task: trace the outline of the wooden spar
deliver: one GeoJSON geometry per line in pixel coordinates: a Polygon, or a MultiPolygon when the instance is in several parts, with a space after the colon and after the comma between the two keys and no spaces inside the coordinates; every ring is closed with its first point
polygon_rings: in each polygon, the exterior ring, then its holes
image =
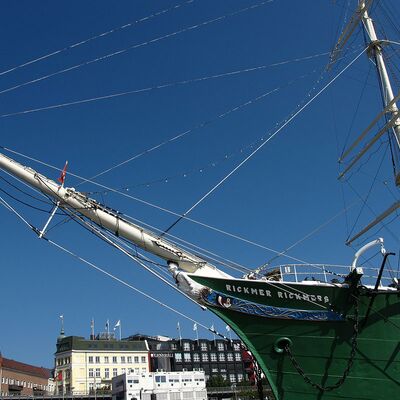
{"type": "Polygon", "coordinates": [[[346,169],[339,175],[338,179],[340,179],[359,161],[363,155],[367,153],[368,151],[386,131],[392,128],[396,123],[398,119],[397,114],[397,112],[390,121],[381,129],[378,132],[371,140],[355,157],[346,169]]]}
{"type": "Polygon", "coordinates": [[[342,162],[357,145],[364,139],[367,134],[385,114],[389,112],[396,101],[400,99],[400,92],[396,97],[392,99],[389,103],[373,120],[368,126],[361,134],[343,154],[340,158],[338,162],[342,162]]]}
{"type": "Polygon", "coordinates": [[[357,239],[369,230],[371,229],[379,223],[381,222],[387,217],[394,212],[399,208],[400,208],[400,201],[398,201],[393,204],[385,211],[378,216],[377,218],[346,242],[347,245],[351,244],[353,241],[357,239]]]}

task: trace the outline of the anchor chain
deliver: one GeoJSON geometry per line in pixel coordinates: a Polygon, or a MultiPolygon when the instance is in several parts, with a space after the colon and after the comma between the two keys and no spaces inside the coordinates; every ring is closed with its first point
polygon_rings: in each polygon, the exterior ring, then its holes
{"type": "Polygon", "coordinates": [[[356,297],[354,308],[354,315],[353,334],[351,340],[351,350],[349,359],[346,367],[341,378],[334,384],[330,386],[323,386],[319,384],[312,381],[299,364],[292,352],[288,343],[284,348],[284,350],[288,356],[293,366],[296,370],[303,378],[306,383],[317,389],[322,392],[331,391],[336,389],[343,385],[349,373],[354,361],[356,353],[357,345],[357,339],[359,331],[359,316],[358,301],[358,297],[356,297]]]}

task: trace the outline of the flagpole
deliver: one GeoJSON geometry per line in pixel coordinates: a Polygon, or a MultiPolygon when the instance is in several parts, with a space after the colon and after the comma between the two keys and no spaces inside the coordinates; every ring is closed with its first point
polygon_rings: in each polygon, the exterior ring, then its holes
{"type": "Polygon", "coordinates": [[[177,327],[177,328],[179,336],[180,347],[182,347],[182,341],[181,330],[179,321],[178,320],[177,327]]]}
{"type": "Polygon", "coordinates": [[[199,345],[198,330],[198,328],[197,323],[194,323],[193,328],[194,331],[196,331],[197,344],[199,345]]]}
{"type": "Polygon", "coordinates": [[[61,321],[61,335],[64,335],[64,317],[65,316],[61,315],[59,317],[61,321]]]}
{"type": "Polygon", "coordinates": [[[122,320],[118,320],[116,324],[115,324],[113,329],[114,333],[117,327],[119,328],[119,339],[121,342],[122,335],[121,324],[122,326],[121,321],[122,320]]]}
{"type": "Polygon", "coordinates": [[[214,324],[213,325],[212,323],[211,328],[213,335],[214,346],[216,346],[216,338],[214,324]]]}

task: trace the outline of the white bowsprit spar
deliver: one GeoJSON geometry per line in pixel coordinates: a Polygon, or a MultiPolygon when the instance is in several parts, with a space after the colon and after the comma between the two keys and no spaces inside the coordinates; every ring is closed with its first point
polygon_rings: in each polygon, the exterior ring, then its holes
{"type": "MultiPolygon", "coordinates": [[[[197,285],[186,276],[185,272],[212,277],[231,278],[231,276],[220,270],[206,260],[182,248],[153,232],[127,220],[117,212],[88,197],[84,194],[72,188],[65,187],[39,173],[31,168],[23,165],[0,153],[0,169],[4,170],[45,194],[53,199],[55,206],[82,216],[88,219],[101,228],[107,230],[117,236],[125,239],[146,251],[165,260],[174,276],[176,277],[178,270],[184,273],[179,275],[188,283],[188,279],[192,284],[197,285]]],[[[39,237],[43,236],[46,227],[38,233],[39,237]]]]}

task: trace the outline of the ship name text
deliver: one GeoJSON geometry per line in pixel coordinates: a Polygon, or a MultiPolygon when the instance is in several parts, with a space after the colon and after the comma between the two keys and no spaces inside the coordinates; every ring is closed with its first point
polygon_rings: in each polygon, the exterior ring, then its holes
{"type": "Polygon", "coordinates": [[[312,294],[289,292],[291,291],[277,291],[273,293],[269,290],[260,288],[254,288],[243,286],[236,285],[226,284],[226,291],[231,292],[258,296],[269,297],[277,297],[283,299],[299,300],[326,303],[330,303],[330,300],[328,296],[316,295],[312,294]]]}

